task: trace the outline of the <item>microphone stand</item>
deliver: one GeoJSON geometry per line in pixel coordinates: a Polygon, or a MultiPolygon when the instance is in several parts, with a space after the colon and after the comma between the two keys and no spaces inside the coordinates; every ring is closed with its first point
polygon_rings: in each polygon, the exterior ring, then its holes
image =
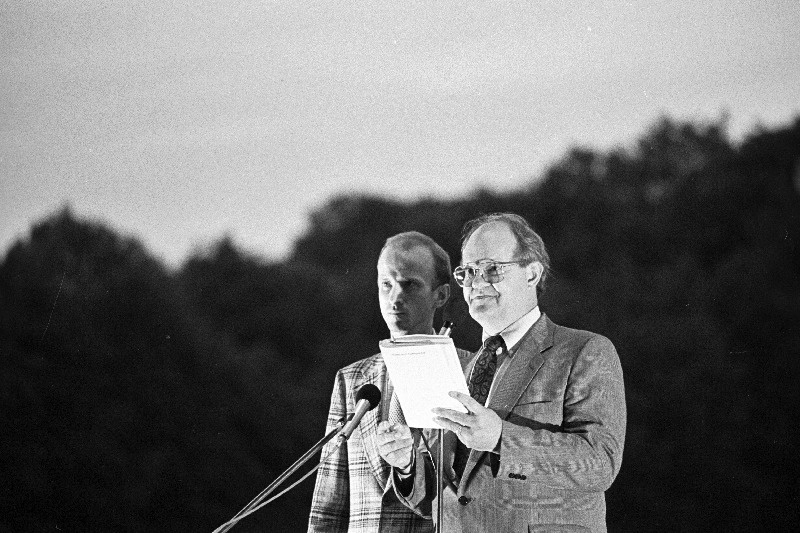
{"type": "Polygon", "coordinates": [[[439,532],[443,531],[443,507],[443,497],[444,481],[443,477],[444,463],[444,444],[443,440],[444,436],[444,430],[440,428],[437,429],[438,441],[438,449],[437,458],[439,466],[437,470],[437,523],[436,530],[439,532]]]}
{"type": "Polygon", "coordinates": [[[280,475],[254,499],[230,520],[214,531],[214,533],[224,533],[230,530],[238,522],[238,518],[262,501],[312,457],[329,441],[341,433],[345,423],[344,419],[340,419],[337,423],[337,426],[329,432],[296,461],[285,471],[280,475]]]}
{"type": "Polygon", "coordinates": [[[328,433],[294,463],[282,474],[271,483],[264,491],[265,495],[270,493],[286,479],[292,475],[296,471],[321,449],[324,445],[338,434],[343,426],[343,421],[340,420],[335,428],[328,433]]]}
{"type": "MultiPolygon", "coordinates": [[[[436,483],[437,491],[437,514],[436,531],[440,532],[443,531],[443,507],[444,471],[444,430],[438,427],[437,432],[438,441],[437,460],[438,468],[436,469],[437,477],[436,483]]],[[[451,321],[446,321],[438,334],[450,337],[453,325],[451,321]]]]}

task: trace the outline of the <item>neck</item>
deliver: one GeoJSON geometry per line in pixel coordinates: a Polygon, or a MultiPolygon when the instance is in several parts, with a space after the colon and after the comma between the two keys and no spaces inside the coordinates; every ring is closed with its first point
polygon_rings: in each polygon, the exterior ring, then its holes
{"type": "Polygon", "coordinates": [[[404,336],[417,334],[430,335],[434,335],[435,331],[432,325],[425,331],[410,331],[406,332],[400,331],[390,331],[390,338],[393,339],[404,336]]]}
{"type": "Polygon", "coordinates": [[[529,315],[538,306],[535,301],[532,306],[531,306],[521,314],[509,322],[497,325],[489,324],[485,325],[481,324],[485,335],[494,336],[514,327],[518,323],[525,317],[529,315]]]}

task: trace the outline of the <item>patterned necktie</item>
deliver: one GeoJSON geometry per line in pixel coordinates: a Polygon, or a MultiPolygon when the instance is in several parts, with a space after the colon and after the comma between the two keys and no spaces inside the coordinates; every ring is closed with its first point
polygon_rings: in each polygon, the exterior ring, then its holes
{"type": "MultiPolygon", "coordinates": [[[[501,335],[497,335],[487,338],[473,368],[468,385],[471,397],[481,404],[485,405],[497,367],[497,357],[508,350],[501,335]]],[[[459,478],[462,476],[470,451],[459,439],[456,446],[453,468],[459,478]]]]}

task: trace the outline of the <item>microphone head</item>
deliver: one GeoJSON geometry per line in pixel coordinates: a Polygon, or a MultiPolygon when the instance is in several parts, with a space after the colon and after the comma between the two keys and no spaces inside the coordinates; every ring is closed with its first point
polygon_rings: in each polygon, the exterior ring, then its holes
{"type": "Polygon", "coordinates": [[[356,402],[363,400],[367,400],[369,404],[369,410],[374,409],[379,404],[381,397],[381,393],[377,386],[370,384],[366,384],[359,389],[356,396],[356,402]]]}

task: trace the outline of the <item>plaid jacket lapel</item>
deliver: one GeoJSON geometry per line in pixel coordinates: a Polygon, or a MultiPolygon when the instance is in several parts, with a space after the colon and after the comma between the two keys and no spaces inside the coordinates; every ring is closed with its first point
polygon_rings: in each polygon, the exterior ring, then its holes
{"type": "Polygon", "coordinates": [[[390,394],[386,394],[387,390],[388,375],[382,358],[378,358],[375,364],[370,367],[363,369],[363,373],[353,390],[357,392],[365,383],[372,383],[379,387],[382,392],[380,404],[375,408],[365,414],[359,426],[366,456],[373,474],[378,482],[383,492],[386,491],[390,466],[380,457],[376,437],[378,424],[388,410],[390,399],[390,394]]]}

